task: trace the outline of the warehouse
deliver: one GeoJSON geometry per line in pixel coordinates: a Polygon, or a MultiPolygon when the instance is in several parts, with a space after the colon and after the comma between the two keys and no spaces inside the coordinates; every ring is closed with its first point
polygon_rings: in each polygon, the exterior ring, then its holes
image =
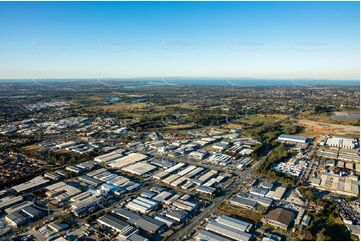
{"type": "Polygon", "coordinates": [[[13,205],[14,204],[21,202],[23,199],[23,197],[21,196],[17,196],[15,197],[5,197],[0,199],[0,209],[4,209],[13,205]]]}
{"type": "Polygon", "coordinates": [[[11,188],[18,192],[18,193],[27,191],[33,189],[50,182],[51,181],[41,176],[38,176],[28,181],[24,182],[19,185],[14,186],[11,188]]]}
{"type": "Polygon", "coordinates": [[[83,175],[79,177],[78,178],[79,181],[87,184],[91,186],[96,187],[102,184],[103,182],[99,180],[92,177],[85,175],[83,175]]]}
{"type": "Polygon", "coordinates": [[[88,174],[86,175],[93,177],[97,175],[107,171],[107,169],[103,168],[99,169],[86,173],[88,174]]]}
{"type": "Polygon", "coordinates": [[[126,156],[122,157],[112,161],[109,165],[110,167],[115,168],[120,168],[136,163],[144,160],[148,158],[148,156],[143,154],[137,153],[131,153],[126,156]]]}
{"type": "Polygon", "coordinates": [[[150,234],[160,233],[164,232],[167,228],[166,224],[158,220],[152,218],[148,216],[143,216],[145,217],[141,217],[135,220],[129,220],[129,223],[141,229],[150,234]]]}
{"type": "Polygon", "coordinates": [[[189,178],[182,176],[184,177],[181,177],[171,183],[169,184],[174,187],[178,187],[185,183],[188,179],[189,178]]]}
{"type": "Polygon", "coordinates": [[[182,170],[177,173],[178,175],[183,176],[187,174],[196,168],[196,166],[192,165],[190,166],[189,166],[186,168],[182,170]]]}
{"type": "Polygon", "coordinates": [[[279,186],[279,188],[278,186],[272,195],[272,197],[271,198],[275,200],[281,200],[287,189],[285,187],[279,186]]]}
{"type": "Polygon", "coordinates": [[[157,167],[152,165],[145,162],[138,162],[138,163],[122,168],[122,170],[136,175],[141,176],[150,172],[156,169],[157,169],[157,167]]]}
{"type": "Polygon", "coordinates": [[[30,201],[24,201],[15,205],[13,205],[4,210],[7,214],[14,213],[12,212],[20,211],[20,210],[29,206],[33,205],[34,204],[30,201]]]}
{"type": "Polygon", "coordinates": [[[250,232],[248,231],[252,228],[252,224],[239,219],[236,219],[226,215],[220,215],[215,221],[219,223],[233,228],[240,231],[245,232],[250,232]]]}
{"type": "Polygon", "coordinates": [[[310,143],[312,140],[312,138],[302,136],[298,136],[288,135],[283,134],[278,137],[278,141],[284,142],[299,143],[310,143]]]}
{"type": "Polygon", "coordinates": [[[124,151],[123,149],[119,149],[112,152],[102,155],[96,157],[93,159],[97,162],[102,162],[107,163],[111,161],[119,158],[123,156],[124,151]]]}
{"type": "Polygon", "coordinates": [[[169,185],[171,183],[180,177],[178,174],[174,174],[172,175],[171,175],[163,180],[162,180],[164,183],[169,185]]]}
{"type": "Polygon", "coordinates": [[[217,175],[218,171],[214,170],[209,170],[209,171],[198,178],[199,181],[204,182],[208,181],[208,180],[217,175]]]}
{"type": "Polygon", "coordinates": [[[67,224],[60,223],[56,221],[54,221],[55,222],[51,222],[49,225],[48,223],[48,227],[57,233],[65,230],[70,226],[67,224]]]}
{"type": "Polygon", "coordinates": [[[128,178],[121,176],[117,176],[107,181],[106,183],[111,184],[115,186],[122,186],[130,181],[128,178]]]}
{"type": "Polygon", "coordinates": [[[172,211],[166,214],[166,217],[170,218],[178,222],[182,222],[186,219],[187,219],[188,216],[188,212],[181,210],[176,210],[172,211]]]}
{"type": "Polygon", "coordinates": [[[211,232],[203,230],[201,230],[196,234],[195,239],[195,240],[200,241],[228,241],[230,240],[226,238],[211,232]]]}
{"type": "Polygon", "coordinates": [[[140,197],[139,197],[129,202],[126,206],[127,208],[134,211],[143,213],[147,213],[153,210],[157,207],[158,207],[158,202],[148,199],[140,197]]]}
{"type": "Polygon", "coordinates": [[[331,137],[327,139],[326,144],[326,145],[334,147],[337,147],[349,149],[355,149],[357,145],[357,141],[358,140],[349,138],[335,137],[331,137]]]}
{"type": "Polygon", "coordinates": [[[34,206],[27,206],[21,209],[21,210],[24,214],[32,219],[35,219],[40,217],[41,216],[41,212],[33,207],[34,206]]]}
{"type": "Polygon", "coordinates": [[[250,193],[258,196],[262,196],[264,197],[268,191],[268,189],[259,187],[252,187],[250,193]]]}
{"type": "Polygon", "coordinates": [[[292,211],[282,208],[276,208],[268,212],[264,219],[264,222],[272,225],[278,227],[285,229],[289,229],[288,228],[293,220],[294,220],[294,214],[292,211]]]}
{"type": "Polygon", "coordinates": [[[159,215],[155,217],[155,219],[166,224],[168,227],[169,228],[173,225],[177,223],[178,222],[170,218],[162,216],[163,215],[159,215]]]}
{"type": "Polygon", "coordinates": [[[199,193],[201,193],[209,195],[213,195],[216,191],[217,189],[212,187],[206,186],[200,186],[198,187],[197,187],[196,191],[199,193]]]}
{"type": "Polygon", "coordinates": [[[203,171],[205,169],[201,167],[197,167],[197,168],[193,170],[186,175],[188,178],[191,178],[197,175],[203,171]]]}
{"type": "Polygon", "coordinates": [[[170,199],[169,197],[169,199],[164,201],[165,204],[170,205],[171,204],[179,198],[181,196],[178,194],[173,195],[170,199]]]}
{"type": "Polygon", "coordinates": [[[168,172],[166,173],[171,173],[176,171],[186,165],[183,163],[177,163],[176,165],[171,167],[164,171],[168,172]]]}
{"type": "Polygon", "coordinates": [[[162,202],[167,199],[171,196],[172,196],[172,193],[167,191],[164,191],[160,193],[152,198],[154,200],[160,202],[162,202]]]}
{"type": "Polygon", "coordinates": [[[147,198],[152,198],[158,194],[155,192],[149,191],[145,191],[141,193],[140,196],[147,198]]]}
{"type": "Polygon", "coordinates": [[[103,225],[109,227],[118,232],[124,237],[126,238],[132,235],[133,234],[138,232],[138,229],[137,229],[125,222],[111,215],[105,215],[97,219],[97,221],[98,223],[103,225]]]}
{"type": "Polygon", "coordinates": [[[5,220],[13,226],[18,227],[26,223],[27,222],[27,218],[19,213],[20,212],[14,212],[5,216],[5,220]]]}
{"type": "Polygon", "coordinates": [[[257,206],[258,205],[256,201],[243,197],[236,195],[230,201],[231,204],[235,206],[243,207],[249,209],[255,209],[257,206]]]}
{"type": "Polygon", "coordinates": [[[87,198],[80,201],[76,201],[71,204],[71,209],[75,216],[80,217],[87,215],[87,214],[93,212],[97,207],[98,209],[101,199],[98,198],[94,196],[91,196],[87,198]]]}
{"type": "MultiPolygon", "coordinates": [[[[148,241],[148,239],[142,236],[137,233],[135,233],[131,235],[127,238],[125,238],[129,241],[148,241]]],[[[117,240],[122,240],[124,237],[120,239],[117,240]]]]}
{"type": "Polygon", "coordinates": [[[211,222],[207,224],[206,229],[207,230],[214,232],[223,236],[228,237],[235,240],[242,241],[249,241],[252,236],[251,234],[244,232],[238,230],[228,226],[219,223],[215,221],[211,221],[211,222]]]}
{"type": "Polygon", "coordinates": [[[207,152],[194,151],[190,153],[189,156],[190,159],[198,160],[202,160],[203,159],[207,156],[207,152]]]}
{"type": "Polygon", "coordinates": [[[159,180],[163,179],[169,175],[170,173],[166,171],[160,171],[153,175],[153,178],[159,180]]]}
{"type": "Polygon", "coordinates": [[[129,219],[135,220],[139,219],[141,216],[126,209],[120,208],[116,208],[112,210],[112,214],[113,213],[122,218],[126,220],[131,220],[129,219]]]}

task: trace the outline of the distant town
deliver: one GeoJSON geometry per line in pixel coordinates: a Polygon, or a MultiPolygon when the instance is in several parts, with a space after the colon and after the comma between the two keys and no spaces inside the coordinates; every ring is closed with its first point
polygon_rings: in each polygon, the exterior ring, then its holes
{"type": "Polygon", "coordinates": [[[118,82],[71,81],[59,83],[55,81],[34,82],[26,81],[0,83],[0,240],[49,240],[53,241],[112,240],[142,241],[149,240],[245,241],[254,240],[359,240],[360,216],[360,147],[359,86],[282,86],[256,87],[156,84],[141,82],[130,83],[118,82]]]}

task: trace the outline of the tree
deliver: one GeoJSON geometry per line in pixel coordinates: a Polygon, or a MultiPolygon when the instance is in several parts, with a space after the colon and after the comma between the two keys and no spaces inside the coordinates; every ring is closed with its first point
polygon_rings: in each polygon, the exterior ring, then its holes
{"type": "Polygon", "coordinates": [[[322,241],[331,240],[331,238],[328,234],[327,236],[326,230],[327,229],[323,228],[316,234],[316,240],[318,241],[322,241]]]}

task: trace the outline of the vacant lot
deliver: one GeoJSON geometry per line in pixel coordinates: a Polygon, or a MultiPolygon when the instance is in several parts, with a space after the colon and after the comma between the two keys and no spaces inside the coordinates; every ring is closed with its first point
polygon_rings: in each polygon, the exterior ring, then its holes
{"type": "Polygon", "coordinates": [[[261,215],[255,212],[244,208],[238,207],[233,206],[226,202],[223,202],[218,208],[218,210],[226,214],[230,215],[234,215],[239,217],[257,222],[260,221],[261,217],[261,215]]]}
{"type": "Polygon", "coordinates": [[[298,121],[298,125],[305,127],[305,129],[300,135],[312,136],[327,135],[334,135],[347,136],[358,137],[359,135],[360,130],[359,126],[347,125],[336,124],[305,119],[301,119],[299,120],[298,121]]]}

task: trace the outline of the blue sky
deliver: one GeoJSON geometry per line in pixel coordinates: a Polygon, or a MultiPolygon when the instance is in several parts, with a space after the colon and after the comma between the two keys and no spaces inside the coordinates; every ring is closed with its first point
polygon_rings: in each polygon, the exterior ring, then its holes
{"type": "Polygon", "coordinates": [[[73,78],[106,77],[228,77],[278,79],[322,79],[359,80],[360,27],[359,2],[47,2],[0,2],[0,78],[73,78]]]}

